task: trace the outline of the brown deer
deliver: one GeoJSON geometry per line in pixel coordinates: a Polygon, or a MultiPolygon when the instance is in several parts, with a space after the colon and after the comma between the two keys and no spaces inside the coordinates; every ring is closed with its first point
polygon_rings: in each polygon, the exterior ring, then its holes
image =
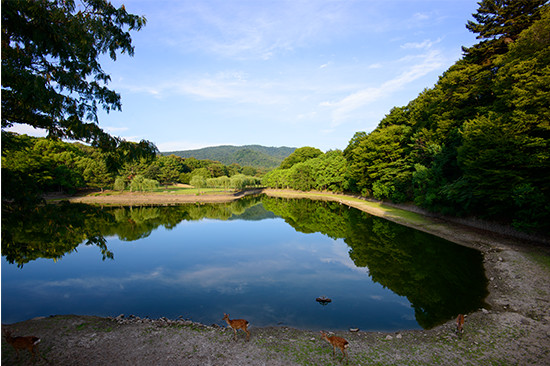
{"type": "Polygon", "coordinates": [[[32,360],[34,360],[35,352],[40,356],[41,356],[38,350],[37,346],[40,341],[40,338],[33,336],[22,336],[12,337],[12,332],[9,330],[3,330],[4,336],[7,342],[12,345],[16,352],[17,360],[19,360],[20,355],[19,350],[23,349],[27,349],[32,355],[32,360]]]}
{"type": "Polygon", "coordinates": [[[457,332],[457,333],[461,333],[460,334],[464,332],[463,325],[464,327],[464,316],[463,314],[459,314],[456,320],[457,332]]]}
{"type": "Polygon", "coordinates": [[[333,356],[335,356],[335,348],[338,347],[341,351],[343,355],[342,359],[346,358],[349,362],[349,359],[347,355],[346,350],[349,346],[349,345],[348,341],[343,338],[334,335],[330,336],[326,333],[322,331],[321,332],[321,338],[325,340],[330,343],[333,347],[333,356]]]}
{"type": "Polygon", "coordinates": [[[234,338],[236,341],[237,334],[237,330],[240,329],[247,333],[247,339],[248,341],[250,337],[250,333],[247,328],[249,324],[248,320],[242,319],[232,319],[234,320],[229,319],[229,314],[224,314],[223,320],[225,320],[230,327],[233,328],[234,334],[234,338]]]}

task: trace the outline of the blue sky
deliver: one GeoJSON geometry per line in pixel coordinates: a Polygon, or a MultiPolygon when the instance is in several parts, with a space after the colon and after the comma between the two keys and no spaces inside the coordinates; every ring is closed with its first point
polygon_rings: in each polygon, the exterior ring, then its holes
{"type": "Polygon", "coordinates": [[[238,0],[129,0],[117,1],[113,4],[124,4],[129,12],[147,17],[147,24],[141,31],[132,33],[135,49],[135,56],[119,55],[115,63],[106,58],[102,64],[113,80],[108,85],[122,95],[123,111],[100,115],[100,126],[113,135],[134,141],[145,139],[154,142],[161,151],[183,150],[220,145],[312,146],[323,150],[344,149],[356,131],[372,131],[393,106],[404,106],[425,88],[432,87],[443,72],[461,57],[461,46],[476,44],[475,35],[464,27],[478,8],[476,0],[238,0]]]}

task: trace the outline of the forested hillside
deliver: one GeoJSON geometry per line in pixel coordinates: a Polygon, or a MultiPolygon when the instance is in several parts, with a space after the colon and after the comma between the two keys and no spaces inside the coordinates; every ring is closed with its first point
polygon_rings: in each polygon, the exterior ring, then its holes
{"type": "Polygon", "coordinates": [[[258,171],[251,167],[242,167],[238,164],[224,165],[217,161],[182,158],[174,155],[166,156],[157,155],[151,158],[128,159],[120,153],[107,151],[79,143],[70,143],[58,140],[45,138],[37,138],[5,132],[2,137],[10,144],[4,142],[2,150],[2,168],[3,178],[2,191],[3,197],[24,197],[33,194],[40,195],[47,192],[59,192],[72,193],[81,188],[89,188],[140,191],[152,190],[162,185],[174,183],[190,183],[200,188],[210,186],[229,188],[240,188],[256,184],[258,171]],[[18,193],[23,185],[25,189],[23,193],[18,193]]]}
{"type": "Polygon", "coordinates": [[[302,189],[324,189],[354,191],[366,196],[398,202],[411,201],[424,208],[446,214],[477,217],[511,224],[522,230],[548,233],[550,229],[550,6],[544,0],[484,1],[479,2],[478,11],[465,26],[482,41],[469,48],[463,48],[464,56],[442,75],[434,87],[426,89],[406,106],[393,108],[371,133],[357,132],[343,152],[330,152],[301,161],[290,167],[281,167],[265,176],[264,182],[269,186],[302,189]],[[325,183],[318,177],[326,175],[328,154],[334,162],[331,180],[338,183],[325,183]]]}
{"type": "Polygon", "coordinates": [[[220,162],[225,165],[237,164],[241,166],[250,166],[259,169],[272,169],[279,166],[280,163],[296,149],[289,147],[269,147],[258,145],[252,145],[238,146],[224,145],[222,146],[209,147],[200,149],[168,152],[162,152],[163,155],[174,155],[186,158],[206,159],[220,162]]]}

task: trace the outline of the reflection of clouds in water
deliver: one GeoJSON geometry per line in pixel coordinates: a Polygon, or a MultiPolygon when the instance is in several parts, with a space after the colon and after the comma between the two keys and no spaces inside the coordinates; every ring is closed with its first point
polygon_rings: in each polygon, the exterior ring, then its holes
{"type": "Polygon", "coordinates": [[[357,267],[349,255],[349,247],[344,243],[342,239],[338,239],[333,241],[329,247],[330,253],[329,251],[330,256],[325,255],[319,259],[323,263],[335,263],[340,264],[356,272],[369,275],[369,271],[367,267],[357,267]]]}
{"type": "Polygon", "coordinates": [[[291,283],[313,281],[317,279],[321,269],[315,263],[327,263],[340,265],[353,271],[331,271],[331,278],[336,281],[342,280],[357,279],[356,273],[368,274],[368,268],[358,268],[349,257],[349,247],[341,240],[320,241],[314,236],[307,236],[306,240],[287,241],[282,247],[263,247],[262,260],[254,256],[258,253],[251,253],[250,258],[241,255],[237,258],[229,257],[224,264],[200,264],[188,268],[173,270],[162,266],[140,273],[133,273],[120,277],[109,277],[100,275],[94,277],[70,278],[63,280],[28,284],[28,290],[34,292],[50,291],[56,288],[67,288],[92,289],[97,293],[105,293],[113,290],[120,291],[133,286],[138,286],[144,282],[151,282],[164,286],[205,289],[223,294],[246,293],[249,287],[259,284],[291,283]]]}
{"type": "Polygon", "coordinates": [[[114,290],[124,291],[128,285],[145,281],[155,281],[164,278],[162,266],[152,271],[144,273],[131,274],[125,277],[111,277],[103,276],[76,278],[69,278],[62,280],[46,281],[34,280],[31,282],[24,282],[19,286],[29,293],[43,294],[47,294],[57,289],[64,289],[71,288],[88,291],[92,289],[95,294],[110,293],[114,290]]]}
{"type": "Polygon", "coordinates": [[[58,281],[35,281],[21,285],[31,292],[38,292],[42,293],[61,288],[75,288],[91,290],[97,293],[110,291],[114,289],[123,290],[127,287],[144,282],[153,282],[163,286],[194,287],[213,290],[222,293],[244,293],[250,284],[272,282],[282,282],[291,280],[296,274],[289,271],[289,263],[282,263],[276,260],[261,261],[240,263],[233,265],[211,266],[186,270],[171,271],[161,267],[156,268],[148,272],[131,274],[124,277],[110,277],[102,276],[79,278],[70,278],[58,281]]]}
{"type": "Polygon", "coordinates": [[[412,304],[408,301],[406,297],[400,297],[398,302],[397,303],[402,306],[408,308],[412,308],[412,304]]]}

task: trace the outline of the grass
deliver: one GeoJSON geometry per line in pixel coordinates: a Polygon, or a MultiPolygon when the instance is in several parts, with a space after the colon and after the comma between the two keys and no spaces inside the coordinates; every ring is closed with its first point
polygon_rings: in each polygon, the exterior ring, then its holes
{"type": "Polygon", "coordinates": [[[533,251],[528,254],[529,257],[535,262],[541,265],[548,271],[550,271],[550,257],[548,254],[544,253],[541,251],[533,251]]]}
{"type": "Polygon", "coordinates": [[[219,188],[194,188],[186,187],[171,186],[167,187],[160,187],[152,191],[153,193],[172,194],[196,195],[207,194],[231,194],[235,192],[234,190],[226,190],[219,188]]]}
{"type": "MultiPolygon", "coordinates": [[[[224,190],[220,188],[194,188],[184,187],[170,186],[167,188],[163,186],[158,188],[151,191],[131,192],[131,193],[154,194],[167,194],[190,195],[217,194],[231,194],[235,192],[235,190],[224,190]]],[[[92,196],[107,196],[120,195],[126,193],[130,193],[127,189],[123,191],[109,191],[98,193],[100,192],[93,193],[92,196]]]]}
{"type": "MultiPolygon", "coordinates": [[[[382,202],[374,201],[369,201],[360,198],[323,192],[299,192],[299,196],[313,199],[318,198],[323,198],[335,201],[343,201],[355,203],[366,208],[372,208],[378,211],[382,211],[384,217],[390,217],[396,220],[412,223],[416,225],[424,225],[430,222],[421,214],[387,205],[382,202]]],[[[291,192],[287,194],[279,191],[275,194],[282,197],[291,196],[298,192],[291,192]]]]}
{"type": "Polygon", "coordinates": [[[94,331],[105,332],[107,333],[113,331],[113,327],[109,326],[105,326],[105,325],[106,324],[85,322],[80,324],[76,325],[76,330],[79,331],[86,329],[90,326],[94,331]]]}

